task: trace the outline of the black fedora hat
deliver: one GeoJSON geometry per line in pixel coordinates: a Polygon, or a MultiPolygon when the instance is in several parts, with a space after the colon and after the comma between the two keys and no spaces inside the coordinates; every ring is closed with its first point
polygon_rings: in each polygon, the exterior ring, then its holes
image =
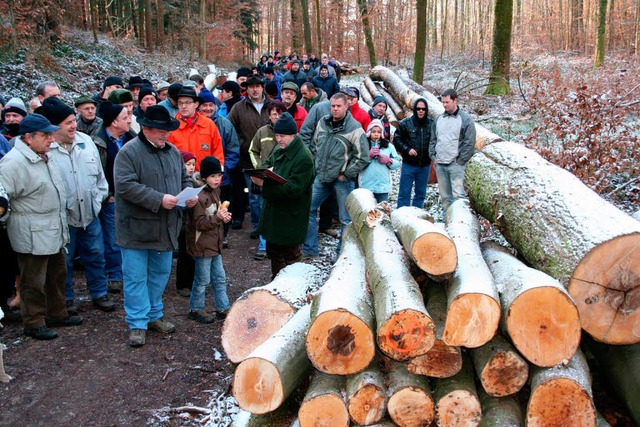
{"type": "Polygon", "coordinates": [[[131,76],[129,79],[128,87],[127,85],[126,89],[131,89],[133,88],[142,86],[144,84],[143,79],[139,76],[131,76]]]}
{"type": "Polygon", "coordinates": [[[138,123],[143,126],[169,131],[175,130],[180,126],[180,122],[174,118],[170,116],[168,110],[162,106],[156,105],[148,107],[144,115],[138,119],[138,123]]]}
{"type": "Polygon", "coordinates": [[[180,98],[181,97],[189,97],[200,104],[204,103],[203,102],[202,98],[197,95],[195,89],[191,87],[187,87],[183,86],[180,91],[176,96],[176,100],[180,98]]]}

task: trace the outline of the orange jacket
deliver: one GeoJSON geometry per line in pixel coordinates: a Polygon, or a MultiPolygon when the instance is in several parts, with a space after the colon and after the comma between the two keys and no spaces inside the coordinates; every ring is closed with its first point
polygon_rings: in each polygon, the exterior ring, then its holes
{"type": "Polygon", "coordinates": [[[196,170],[199,171],[199,165],[203,158],[210,155],[215,156],[223,166],[224,162],[224,154],[222,140],[218,130],[216,126],[212,120],[197,112],[197,117],[195,122],[191,127],[182,119],[180,112],[175,116],[180,122],[180,127],[170,133],[168,141],[177,147],[180,151],[188,151],[192,153],[196,156],[196,170]]]}

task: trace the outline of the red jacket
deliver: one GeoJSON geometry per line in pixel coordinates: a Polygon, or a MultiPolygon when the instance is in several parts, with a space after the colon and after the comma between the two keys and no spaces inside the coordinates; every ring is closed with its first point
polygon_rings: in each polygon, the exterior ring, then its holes
{"type": "Polygon", "coordinates": [[[287,111],[292,115],[297,127],[298,132],[300,132],[301,127],[308,114],[306,110],[297,104],[295,104],[287,111]],[[295,105],[296,110],[295,113],[291,111],[295,105]]]}
{"type": "Polygon", "coordinates": [[[192,125],[188,125],[181,117],[180,112],[175,116],[180,122],[180,127],[170,133],[168,141],[177,147],[180,151],[188,151],[192,153],[196,156],[196,170],[199,171],[199,165],[203,158],[210,155],[216,157],[224,166],[224,154],[222,140],[218,130],[213,121],[196,111],[196,120],[192,125]]]}
{"type": "Polygon", "coordinates": [[[358,103],[351,106],[350,111],[352,115],[362,126],[364,131],[366,132],[371,119],[367,111],[363,110],[358,103]]]}

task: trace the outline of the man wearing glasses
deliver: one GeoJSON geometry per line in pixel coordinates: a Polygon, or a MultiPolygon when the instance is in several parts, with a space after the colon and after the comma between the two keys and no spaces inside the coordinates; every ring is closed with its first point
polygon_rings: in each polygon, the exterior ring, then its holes
{"type": "Polygon", "coordinates": [[[401,154],[403,161],[399,186],[397,207],[410,206],[423,208],[427,187],[430,169],[429,147],[432,122],[428,116],[427,101],[420,97],[413,105],[413,115],[402,120],[399,124],[394,136],[393,142],[397,150],[401,154]],[[410,196],[413,187],[413,198],[410,196]]]}
{"type": "Polygon", "coordinates": [[[441,98],[445,111],[435,119],[429,149],[429,156],[435,163],[441,201],[445,215],[448,208],[455,200],[466,197],[463,182],[466,165],[474,153],[476,136],[475,126],[472,118],[458,107],[458,95],[454,89],[447,89],[442,94],[441,98]]]}
{"type": "Polygon", "coordinates": [[[177,97],[177,104],[179,111],[176,117],[180,123],[180,127],[170,133],[168,141],[182,151],[187,151],[193,153],[196,157],[196,170],[199,171],[200,163],[204,157],[211,155],[217,158],[223,166],[224,162],[224,151],[220,134],[216,126],[212,120],[197,111],[203,99],[197,95],[195,89],[190,87],[182,87],[177,97]]]}

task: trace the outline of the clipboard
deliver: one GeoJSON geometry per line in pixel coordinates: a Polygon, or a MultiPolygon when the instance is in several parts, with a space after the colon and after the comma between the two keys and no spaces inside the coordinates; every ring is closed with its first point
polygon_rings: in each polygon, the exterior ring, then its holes
{"type": "Polygon", "coordinates": [[[284,184],[288,180],[274,172],[270,169],[243,169],[243,171],[251,176],[258,178],[271,180],[279,184],[284,184]]]}

